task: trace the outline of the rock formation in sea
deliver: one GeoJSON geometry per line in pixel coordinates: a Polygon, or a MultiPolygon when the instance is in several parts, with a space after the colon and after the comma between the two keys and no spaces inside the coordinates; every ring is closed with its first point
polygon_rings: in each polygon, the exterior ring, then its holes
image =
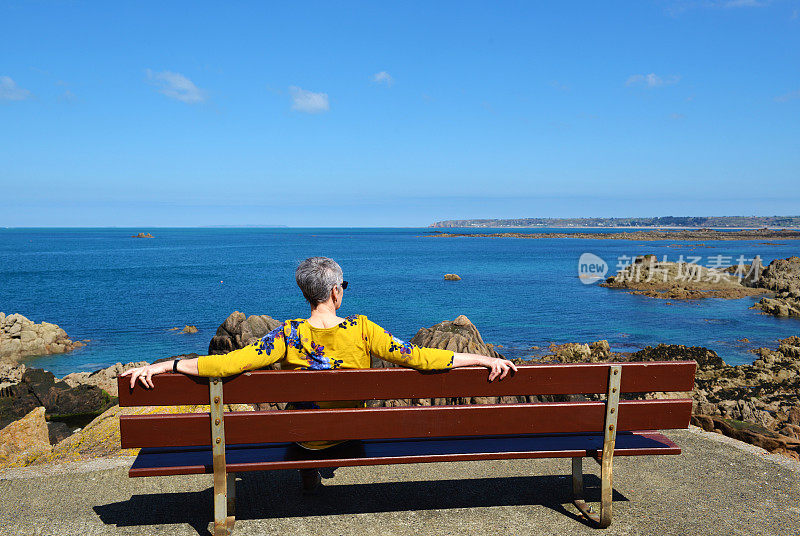
{"type": "Polygon", "coordinates": [[[0,361],[17,361],[23,357],[63,353],[85,345],[82,341],[71,341],[65,331],[55,324],[47,322],[36,323],[20,314],[6,314],[0,311],[0,361]]]}
{"type": "Polygon", "coordinates": [[[151,233],[147,233],[141,232],[136,235],[132,235],[131,237],[134,238],[154,238],[154,237],[151,233]]]}
{"type": "Polygon", "coordinates": [[[609,277],[600,286],[627,290],[631,293],[657,298],[670,299],[700,299],[709,297],[734,299],[764,293],[764,289],[754,288],[742,284],[739,277],[722,269],[710,268],[694,263],[659,261],[655,255],[646,255],[637,258],[628,266],[619,271],[616,275],[609,277]]]}
{"type": "Polygon", "coordinates": [[[787,259],[777,259],[771,262],[763,271],[757,283],[759,287],[775,292],[775,296],[762,298],[753,308],[759,309],[769,314],[784,317],[795,317],[800,318],[800,257],[794,256],[787,259]]]}
{"type": "Polygon", "coordinates": [[[444,275],[444,279],[450,281],[456,281],[461,280],[461,278],[458,274],[449,273],[444,275]]]}

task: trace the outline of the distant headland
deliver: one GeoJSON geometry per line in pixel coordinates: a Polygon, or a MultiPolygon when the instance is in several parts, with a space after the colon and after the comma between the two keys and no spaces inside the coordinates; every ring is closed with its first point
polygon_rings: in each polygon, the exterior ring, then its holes
{"type": "Polygon", "coordinates": [[[686,217],[667,216],[663,217],[633,218],[535,218],[447,220],[435,222],[428,227],[437,228],[526,228],[532,227],[559,228],[659,228],[669,227],[678,228],[701,228],[705,229],[726,228],[736,229],[777,228],[800,228],[800,216],[771,216],[767,217],[747,216],[686,217]]]}

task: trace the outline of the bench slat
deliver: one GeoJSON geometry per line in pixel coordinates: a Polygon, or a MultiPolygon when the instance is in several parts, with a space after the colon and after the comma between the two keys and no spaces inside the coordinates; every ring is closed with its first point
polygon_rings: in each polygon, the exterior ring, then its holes
{"type": "MultiPolygon", "coordinates": [[[[352,442],[320,451],[309,451],[291,443],[280,443],[231,446],[226,449],[227,471],[231,472],[320,467],[332,467],[455,461],[596,456],[598,451],[602,450],[603,434],[581,435],[531,435],[484,438],[448,438],[400,440],[371,440],[352,442]]],[[[128,473],[133,477],[213,473],[211,448],[180,448],[176,449],[143,449],[128,473]]],[[[617,437],[614,455],[677,455],[681,452],[678,446],[658,432],[621,432],[617,437]]]]}
{"type": "MultiPolygon", "coordinates": [[[[492,435],[572,433],[593,433],[603,431],[605,412],[605,402],[564,402],[554,403],[477,405],[313,410],[234,412],[225,413],[225,440],[228,445],[271,442],[492,435]]],[[[122,448],[149,447],[203,446],[210,444],[210,416],[206,413],[159,415],[121,415],[120,420],[122,448]]],[[[692,406],[691,399],[624,401],[620,403],[618,431],[686,428],[689,422],[692,406]]]]}
{"type": "MultiPolygon", "coordinates": [[[[486,368],[459,368],[444,372],[421,372],[409,369],[379,369],[316,371],[252,371],[225,379],[225,403],[239,403],[387,399],[482,396],[601,394],[607,392],[609,363],[583,363],[521,366],[516,374],[502,381],[488,382],[486,368]]],[[[131,390],[127,376],[118,378],[120,405],[124,407],[196,404],[209,404],[208,379],[168,373],[154,377],[155,389],[145,389],[139,384],[131,390]]],[[[688,391],[694,390],[695,361],[681,362],[622,363],[621,393],[688,391]]]]}

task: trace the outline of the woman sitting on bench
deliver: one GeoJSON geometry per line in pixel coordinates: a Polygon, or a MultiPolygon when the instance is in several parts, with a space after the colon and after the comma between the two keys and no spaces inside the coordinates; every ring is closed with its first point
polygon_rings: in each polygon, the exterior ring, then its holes
{"type": "MultiPolygon", "coordinates": [[[[225,377],[260,368],[279,362],[282,370],[368,369],[371,365],[370,355],[374,355],[397,365],[422,370],[437,370],[476,365],[489,368],[489,380],[502,379],[516,366],[508,360],[475,354],[459,353],[448,350],[424,348],[402,341],[363,315],[353,315],[343,318],[337,316],[348,282],[343,280],[342,268],[332,259],[324,257],[311,257],[301,262],[295,272],[296,281],[311,308],[311,315],[306,319],[290,319],[254,343],[223,355],[209,355],[196,358],[157,363],[123,372],[122,376],[130,375],[132,389],[138,379],[145,387],[154,388],[152,376],[171,371],[209,377],[225,377]]],[[[365,407],[364,401],[331,401],[327,402],[303,402],[291,404],[288,409],[365,407]]],[[[320,476],[317,469],[302,471],[304,490],[311,490],[319,484],[320,476]]],[[[328,448],[340,442],[314,441],[299,444],[308,449],[328,448]]]]}

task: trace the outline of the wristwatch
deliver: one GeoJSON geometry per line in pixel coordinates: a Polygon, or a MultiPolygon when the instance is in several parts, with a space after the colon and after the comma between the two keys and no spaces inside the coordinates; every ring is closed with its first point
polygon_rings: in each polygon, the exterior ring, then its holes
{"type": "Polygon", "coordinates": [[[177,373],[178,371],[177,367],[180,360],[181,359],[176,359],[173,361],[173,365],[172,369],[173,373],[177,373]]]}

